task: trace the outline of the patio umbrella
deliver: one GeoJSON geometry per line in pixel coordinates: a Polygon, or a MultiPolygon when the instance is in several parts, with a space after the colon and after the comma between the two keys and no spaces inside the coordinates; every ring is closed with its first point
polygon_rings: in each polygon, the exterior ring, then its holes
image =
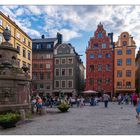
{"type": "Polygon", "coordinates": [[[88,94],[88,93],[92,94],[93,93],[94,94],[99,92],[92,90],[87,90],[80,93],[82,93],[88,94]]]}

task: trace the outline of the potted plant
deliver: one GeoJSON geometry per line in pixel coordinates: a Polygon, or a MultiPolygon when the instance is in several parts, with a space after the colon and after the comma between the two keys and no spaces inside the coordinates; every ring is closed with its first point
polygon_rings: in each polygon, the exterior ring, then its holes
{"type": "Polygon", "coordinates": [[[64,102],[62,102],[57,108],[62,112],[67,112],[70,107],[70,105],[68,103],[64,102]]]}
{"type": "Polygon", "coordinates": [[[0,115],[0,126],[3,126],[1,127],[6,128],[15,127],[17,122],[20,120],[20,114],[16,113],[8,112],[8,113],[0,115]]]}

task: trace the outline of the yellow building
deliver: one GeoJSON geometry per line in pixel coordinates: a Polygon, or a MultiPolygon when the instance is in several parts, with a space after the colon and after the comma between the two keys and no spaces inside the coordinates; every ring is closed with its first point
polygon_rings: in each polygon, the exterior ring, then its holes
{"type": "Polygon", "coordinates": [[[17,24],[8,17],[5,15],[0,11],[0,43],[4,41],[4,39],[2,35],[3,30],[7,27],[11,32],[11,37],[12,35],[10,42],[13,46],[13,47],[18,49],[19,51],[19,53],[17,57],[18,59],[18,63],[19,67],[26,66],[29,68],[29,73],[32,79],[32,40],[20,27],[19,28],[17,24]]]}
{"type": "Polygon", "coordinates": [[[114,54],[114,92],[117,96],[120,93],[133,93],[135,90],[135,68],[136,70],[135,63],[135,49],[136,47],[135,42],[131,36],[128,32],[123,32],[119,37],[117,42],[115,43],[114,54]]]}

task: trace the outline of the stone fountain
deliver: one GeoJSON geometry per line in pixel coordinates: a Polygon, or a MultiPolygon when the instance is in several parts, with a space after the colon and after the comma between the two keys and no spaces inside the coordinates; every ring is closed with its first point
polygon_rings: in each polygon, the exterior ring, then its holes
{"type": "Polygon", "coordinates": [[[17,111],[24,110],[25,112],[29,111],[30,107],[30,79],[28,74],[28,70],[26,67],[22,68],[19,68],[17,58],[18,50],[12,46],[13,45],[9,43],[11,36],[11,32],[6,28],[3,33],[3,36],[5,40],[5,42],[2,42],[0,46],[0,112],[12,110],[13,111],[17,111]]]}

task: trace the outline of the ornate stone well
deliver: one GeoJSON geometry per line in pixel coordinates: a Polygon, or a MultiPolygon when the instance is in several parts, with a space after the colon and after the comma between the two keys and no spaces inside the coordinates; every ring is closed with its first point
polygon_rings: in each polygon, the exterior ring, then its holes
{"type": "Polygon", "coordinates": [[[1,43],[0,48],[0,112],[2,112],[8,110],[15,110],[13,111],[21,110],[28,111],[30,108],[30,83],[29,76],[27,70],[27,68],[19,68],[18,65],[17,57],[18,51],[16,48],[12,47],[12,43],[11,45],[9,42],[11,35],[10,31],[7,29],[5,29],[3,33],[3,34],[5,41],[6,42],[1,43]]]}

